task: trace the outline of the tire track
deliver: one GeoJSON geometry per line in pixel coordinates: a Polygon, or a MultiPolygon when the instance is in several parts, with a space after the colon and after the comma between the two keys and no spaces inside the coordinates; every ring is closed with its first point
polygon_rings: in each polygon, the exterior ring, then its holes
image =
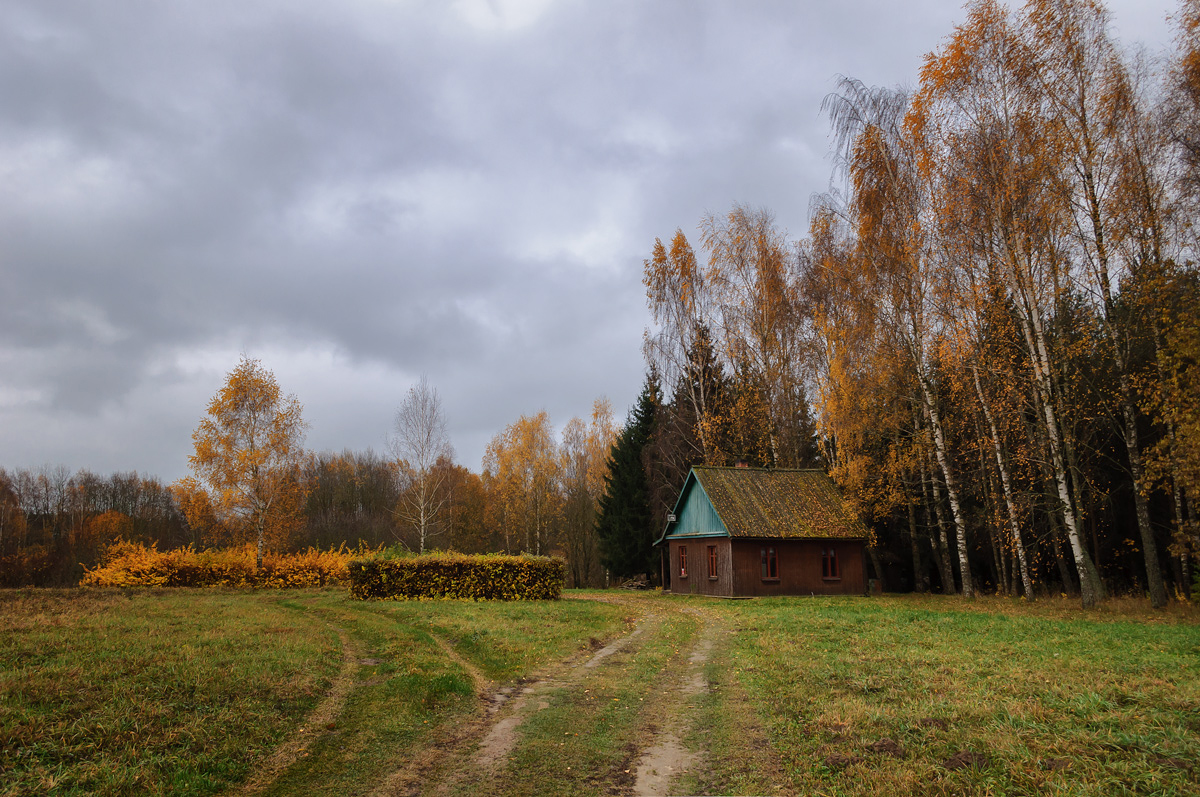
{"type": "MultiPolygon", "coordinates": [[[[507,764],[508,756],[520,741],[522,724],[536,711],[549,707],[549,696],[555,691],[579,687],[591,671],[609,657],[625,649],[646,632],[653,633],[662,622],[661,614],[648,614],[637,624],[632,632],[615,640],[595,653],[581,664],[577,664],[561,675],[543,677],[523,686],[500,717],[487,726],[477,749],[467,765],[440,783],[431,793],[441,795],[450,794],[454,787],[480,778],[489,779],[496,776],[507,764]]],[[[503,696],[498,706],[494,698],[489,714],[499,714],[504,701],[503,696]]]]}
{"type": "Polygon", "coordinates": [[[261,763],[256,766],[252,778],[230,794],[242,797],[259,793],[271,786],[284,771],[302,757],[310,746],[320,738],[322,730],[340,715],[349,695],[356,685],[358,671],[361,665],[362,647],[345,629],[322,621],[338,635],[342,649],[343,663],[338,674],[324,696],[296,730],[261,763]]]}
{"type": "Polygon", "coordinates": [[[492,681],[486,677],[480,669],[464,658],[443,638],[431,632],[427,632],[436,645],[455,663],[468,673],[473,683],[477,696],[482,696],[490,692],[494,685],[492,681]]]}
{"type": "Polygon", "coordinates": [[[694,766],[698,759],[698,753],[687,748],[681,741],[692,727],[689,701],[693,701],[709,689],[709,685],[703,670],[711,654],[719,628],[705,612],[690,608],[683,611],[697,618],[701,626],[689,655],[686,668],[675,681],[675,688],[664,706],[668,719],[657,733],[654,743],[644,750],[634,769],[636,777],[632,792],[637,795],[669,795],[672,783],[694,766]]]}
{"type": "Polygon", "coordinates": [[[638,620],[632,631],[619,637],[581,661],[582,655],[574,656],[552,667],[532,680],[519,679],[515,683],[497,686],[457,653],[448,643],[431,634],[435,642],[473,678],[480,703],[474,718],[445,730],[429,749],[436,754],[420,762],[414,762],[390,774],[372,794],[378,797],[404,797],[423,794],[449,795],[454,788],[470,781],[493,776],[506,765],[508,755],[521,739],[520,726],[536,711],[549,706],[548,697],[552,691],[579,685],[587,674],[606,658],[624,649],[662,619],[656,614],[648,614],[638,620]]]}

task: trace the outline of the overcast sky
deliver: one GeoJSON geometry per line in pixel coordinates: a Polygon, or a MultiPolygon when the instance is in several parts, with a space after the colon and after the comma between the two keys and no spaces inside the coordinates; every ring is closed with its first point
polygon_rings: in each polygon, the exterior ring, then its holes
{"type": "MultiPolygon", "coordinates": [[[[806,231],[810,197],[830,184],[829,136],[818,106],[839,73],[873,84],[914,84],[921,61],[965,16],[959,3],[930,0],[844,2],[443,0],[235,0],[3,0],[0,4],[0,466],[136,470],[170,481],[185,474],[192,430],[242,352],[260,359],[303,404],[313,450],[383,448],[395,408],[422,372],[439,389],[459,461],[477,471],[486,442],[520,414],[547,410],[557,427],[607,395],[622,419],[643,380],[641,340],[648,318],[640,278],[653,241],[739,203],[768,207],[795,238],[806,231]]],[[[1115,34],[1157,52],[1169,46],[1168,1],[1123,0],[1111,4],[1115,34]]]]}

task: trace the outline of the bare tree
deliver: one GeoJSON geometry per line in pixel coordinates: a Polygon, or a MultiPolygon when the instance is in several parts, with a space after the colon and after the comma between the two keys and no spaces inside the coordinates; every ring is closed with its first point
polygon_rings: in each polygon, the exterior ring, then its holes
{"type": "Polygon", "coordinates": [[[426,376],[422,375],[418,384],[411,389],[395,414],[393,433],[388,442],[389,448],[396,460],[399,472],[407,478],[407,488],[403,492],[397,506],[397,516],[417,530],[420,553],[424,553],[428,538],[442,532],[437,521],[450,499],[444,483],[447,469],[435,467],[441,457],[452,461],[454,454],[447,432],[439,394],[429,383],[426,376]]]}

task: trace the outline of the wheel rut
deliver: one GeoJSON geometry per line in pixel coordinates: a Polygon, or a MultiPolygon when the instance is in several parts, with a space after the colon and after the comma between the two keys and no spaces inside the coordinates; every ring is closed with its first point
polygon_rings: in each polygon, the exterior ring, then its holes
{"type": "Polygon", "coordinates": [[[618,638],[594,653],[581,663],[577,662],[557,674],[544,676],[505,692],[501,688],[492,697],[487,712],[492,721],[486,725],[477,749],[470,758],[467,766],[449,776],[428,793],[445,796],[465,782],[493,778],[507,765],[509,755],[520,741],[522,724],[535,712],[549,707],[554,692],[565,689],[580,688],[590,671],[599,666],[609,657],[632,646],[645,634],[652,634],[662,622],[661,614],[649,614],[639,620],[632,632],[618,638]]]}
{"type": "Polygon", "coordinates": [[[319,739],[323,730],[341,714],[349,695],[355,688],[363,651],[361,644],[344,629],[326,622],[327,626],[337,634],[341,645],[343,662],[339,672],[325,694],[299,727],[262,762],[257,765],[251,779],[230,794],[240,797],[259,793],[266,789],[290,766],[302,757],[311,745],[319,739]]]}
{"type": "Polygon", "coordinates": [[[507,758],[521,738],[521,726],[534,712],[548,707],[551,694],[557,690],[578,687],[588,673],[606,659],[636,643],[648,630],[652,632],[662,620],[657,613],[647,613],[637,621],[632,630],[592,653],[574,656],[536,676],[500,686],[491,682],[476,668],[457,654],[449,644],[435,635],[430,635],[451,658],[468,672],[475,683],[480,706],[472,718],[442,732],[430,748],[437,753],[426,760],[409,764],[388,776],[372,794],[381,797],[434,794],[441,795],[451,794],[465,783],[495,776],[507,765],[507,758]]]}
{"type": "Polygon", "coordinates": [[[662,709],[669,719],[657,733],[653,743],[644,750],[633,769],[636,777],[632,792],[637,795],[667,795],[678,778],[696,765],[698,754],[685,746],[682,740],[692,727],[690,710],[695,701],[710,688],[703,671],[713,649],[718,629],[709,616],[701,611],[684,609],[687,613],[697,617],[701,625],[683,671],[676,678],[661,685],[671,690],[662,709]]]}
{"type": "Polygon", "coordinates": [[[496,792],[504,792],[505,771],[524,737],[526,723],[541,710],[558,704],[565,692],[584,692],[590,683],[620,661],[616,654],[643,650],[667,624],[685,619],[696,621],[696,630],[688,635],[665,670],[645,683],[646,701],[636,738],[629,746],[621,768],[609,773],[592,772],[586,782],[613,795],[666,795],[679,788],[681,777],[701,766],[701,750],[690,748],[686,741],[693,732],[698,701],[711,689],[704,672],[726,627],[717,612],[624,596],[590,596],[579,598],[626,606],[638,619],[630,631],[597,650],[577,655],[530,679],[499,685],[489,681],[443,640],[433,638],[474,680],[480,704],[472,718],[443,729],[423,761],[409,763],[380,783],[375,795],[456,795],[490,787],[496,792]]]}

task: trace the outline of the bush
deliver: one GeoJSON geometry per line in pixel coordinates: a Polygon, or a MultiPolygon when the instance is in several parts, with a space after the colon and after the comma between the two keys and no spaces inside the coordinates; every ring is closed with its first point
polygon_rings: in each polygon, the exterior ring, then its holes
{"type": "Polygon", "coordinates": [[[190,546],[160,553],[155,545],[148,547],[135,543],[119,540],[106,548],[100,566],[86,572],[80,584],[86,586],[154,586],[177,587],[222,586],[250,589],[308,587],[344,583],[348,578],[347,564],[367,551],[342,548],[337,550],[321,551],[311,548],[304,552],[293,554],[264,553],[262,569],[256,568],[256,551],[253,544],[235,548],[196,551],[190,546]]]}
{"type": "Polygon", "coordinates": [[[19,587],[31,585],[39,586],[53,582],[51,577],[57,565],[61,565],[61,559],[55,556],[55,550],[49,545],[32,545],[7,555],[0,555],[0,588],[19,587]]]}
{"type": "Polygon", "coordinates": [[[355,560],[349,564],[350,594],[356,599],[417,599],[444,598],[478,600],[553,600],[559,598],[564,584],[565,562],[558,558],[488,554],[471,556],[449,553],[440,553],[408,558],[375,558],[355,560]]]}

